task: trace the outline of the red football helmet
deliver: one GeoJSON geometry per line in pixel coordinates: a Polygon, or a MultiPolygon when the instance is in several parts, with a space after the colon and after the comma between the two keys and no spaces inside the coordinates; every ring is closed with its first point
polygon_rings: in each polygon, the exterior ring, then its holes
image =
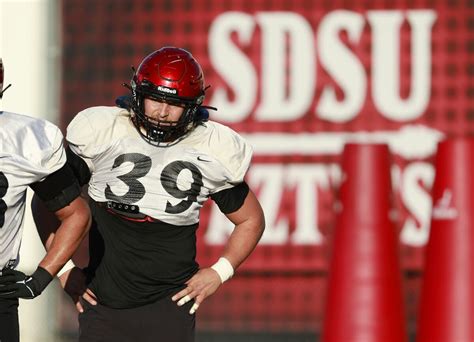
{"type": "Polygon", "coordinates": [[[202,104],[205,96],[204,77],[201,67],[192,55],[184,49],[173,47],[163,47],[144,58],[134,75],[130,83],[130,87],[132,94],[131,107],[133,111],[132,120],[138,131],[146,141],[155,146],[162,146],[177,141],[201,122],[198,109],[202,104]],[[180,106],[184,108],[184,112],[178,121],[151,121],[144,113],[144,102],[145,98],[180,106]]]}

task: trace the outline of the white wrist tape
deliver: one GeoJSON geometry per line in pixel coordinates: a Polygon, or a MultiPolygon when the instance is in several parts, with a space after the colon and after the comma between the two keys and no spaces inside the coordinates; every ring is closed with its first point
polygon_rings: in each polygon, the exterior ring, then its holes
{"type": "Polygon", "coordinates": [[[57,274],[56,276],[59,277],[76,266],[72,260],[68,260],[68,261],[63,267],[57,274]]]}
{"type": "Polygon", "coordinates": [[[222,257],[215,263],[215,264],[210,267],[217,272],[220,278],[222,283],[223,283],[229,279],[233,276],[234,272],[233,266],[231,264],[226,258],[222,257]]]}

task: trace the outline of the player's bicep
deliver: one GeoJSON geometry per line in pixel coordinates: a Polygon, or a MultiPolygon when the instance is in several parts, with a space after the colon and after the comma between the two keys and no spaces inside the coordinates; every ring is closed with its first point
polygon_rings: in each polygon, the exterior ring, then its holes
{"type": "Polygon", "coordinates": [[[79,185],[75,176],[69,165],[66,163],[61,168],[49,175],[43,180],[39,182],[31,184],[30,186],[38,197],[43,201],[48,210],[52,211],[56,211],[68,205],[79,196],[81,191],[79,185]]]}
{"type": "Polygon", "coordinates": [[[222,213],[227,214],[234,212],[240,208],[243,204],[249,192],[249,187],[245,181],[240,183],[233,187],[215,193],[210,196],[213,201],[217,204],[219,208],[222,213]]]}
{"type": "Polygon", "coordinates": [[[238,225],[245,222],[247,223],[251,223],[252,226],[259,228],[262,232],[265,225],[265,220],[263,210],[258,200],[253,192],[249,190],[241,206],[236,211],[226,214],[226,217],[233,223],[237,226],[238,225]]]}
{"type": "Polygon", "coordinates": [[[78,217],[88,217],[90,211],[87,202],[80,195],[67,205],[55,211],[55,215],[61,222],[69,218],[74,216],[77,220],[78,217]]]}

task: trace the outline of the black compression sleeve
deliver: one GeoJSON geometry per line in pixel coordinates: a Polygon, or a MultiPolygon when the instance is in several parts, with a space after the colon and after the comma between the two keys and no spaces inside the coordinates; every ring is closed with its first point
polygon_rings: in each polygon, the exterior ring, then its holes
{"type": "Polygon", "coordinates": [[[248,194],[249,188],[245,181],[233,187],[228,189],[223,190],[209,196],[215,201],[222,213],[227,214],[231,213],[239,209],[243,205],[244,201],[248,194]]]}
{"type": "Polygon", "coordinates": [[[80,186],[82,186],[88,183],[91,177],[91,173],[88,166],[84,160],[73,152],[68,145],[66,148],[67,161],[79,182],[80,186]]]}
{"type": "Polygon", "coordinates": [[[81,191],[76,179],[69,165],[66,163],[63,167],[46,177],[43,181],[32,184],[30,186],[50,211],[56,211],[66,206],[79,196],[81,191]]]}

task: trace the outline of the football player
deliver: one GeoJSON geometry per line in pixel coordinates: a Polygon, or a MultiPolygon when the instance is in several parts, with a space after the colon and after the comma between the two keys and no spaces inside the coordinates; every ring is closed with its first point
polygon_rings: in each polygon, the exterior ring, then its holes
{"type": "MultiPolygon", "coordinates": [[[[252,252],[264,231],[264,216],[259,202],[244,180],[252,155],[251,147],[236,132],[221,124],[208,120],[208,107],[202,105],[205,95],[204,77],[200,65],[188,51],[174,47],[164,47],[148,55],[136,70],[128,87],[131,93],[129,97],[121,98],[117,107],[93,107],[80,112],[72,121],[67,128],[68,160],[82,185],[88,183],[88,193],[94,222],[89,235],[90,262],[86,270],[88,287],[79,306],[80,341],[194,341],[195,312],[207,297],[211,295],[232,276],[235,270],[252,252]],[[198,227],[200,209],[208,198],[214,200],[220,209],[235,226],[221,257],[211,267],[200,267],[196,262],[196,231],[198,227]]],[[[78,294],[68,291],[76,302],[78,294]]],[[[72,273],[66,272],[61,278],[67,278],[72,273]]]]}
{"type": "MultiPolygon", "coordinates": [[[[90,225],[90,212],[86,202],[80,196],[80,189],[77,181],[66,160],[66,154],[62,144],[63,137],[59,129],[47,121],[9,112],[0,111],[0,341],[14,342],[19,340],[18,309],[18,298],[34,298],[41,293],[72,255],[87,232],[90,225]],[[55,213],[61,224],[47,242],[47,253],[33,273],[29,276],[15,269],[19,262],[19,251],[21,242],[27,187],[32,188],[48,209],[55,213]]],[[[4,69],[0,58],[0,99],[3,94],[3,83],[4,69]]]]}

